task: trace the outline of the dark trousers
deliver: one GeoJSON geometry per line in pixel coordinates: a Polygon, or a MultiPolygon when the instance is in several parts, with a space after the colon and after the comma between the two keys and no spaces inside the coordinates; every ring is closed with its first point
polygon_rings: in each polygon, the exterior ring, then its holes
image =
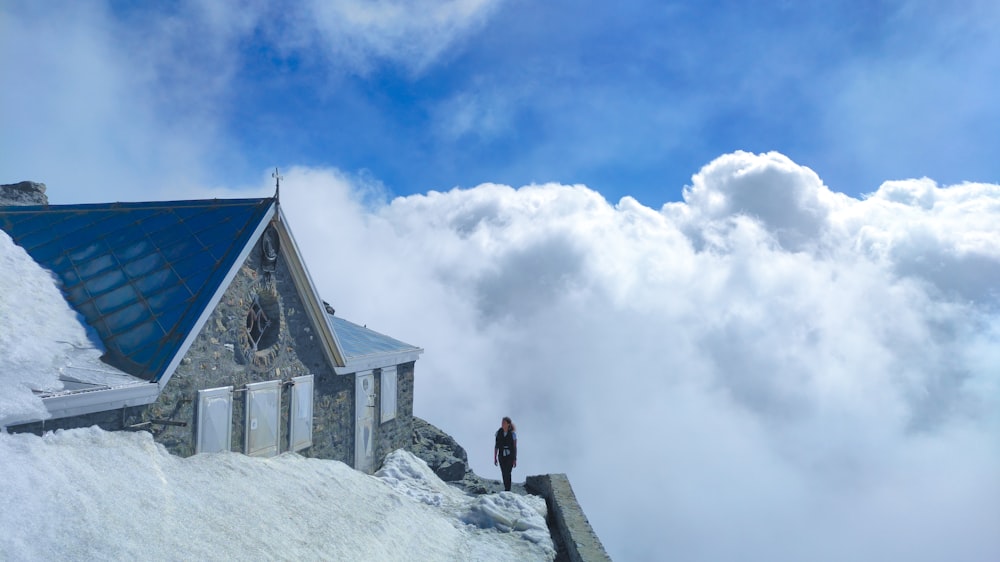
{"type": "Polygon", "coordinates": [[[511,475],[513,467],[513,458],[500,456],[499,463],[501,469],[504,487],[505,491],[510,491],[511,487],[511,475]]]}

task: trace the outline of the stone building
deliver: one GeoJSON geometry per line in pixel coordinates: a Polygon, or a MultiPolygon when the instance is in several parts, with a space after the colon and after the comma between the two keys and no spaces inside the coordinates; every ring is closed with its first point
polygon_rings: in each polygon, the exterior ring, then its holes
{"type": "Polygon", "coordinates": [[[338,317],[316,291],[277,198],[65,205],[47,205],[42,183],[0,187],[0,227],[40,265],[53,272],[68,303],[82,317],[105,351],[100,369],[67,369],[60,376],[65,389],[40,395],[51,417],[6,428],[10,431],[41,432],[54,429],[97,425],[107,430],[145,430],[176,455],[229,450],[263,457],[293,450],[307,456],[340,460],[364,472],[375,471],[385,453],[412,444],[414,363],[423,350],[338,317]]]}

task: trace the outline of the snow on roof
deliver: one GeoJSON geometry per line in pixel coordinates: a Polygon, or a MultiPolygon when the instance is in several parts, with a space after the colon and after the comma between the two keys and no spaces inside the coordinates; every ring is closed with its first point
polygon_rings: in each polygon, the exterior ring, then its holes
{"type": "Polygon", "coordinates": [[[0,207],[0,227],[37,262],[55,274],[68,301],[98,333],[106,348],[106,361],[136,377],[157,381],[177,354],[273,205],[273,199],[248,199],[0,207]]]}
{"type": "Polygon", "coordinates": [[[41,399],[45,395],[89,385],[125,384],[133,378],[101,362],[100,358],[104,351],[99,339],[91,336],[78,314],[72,310],[62,296],[52,275],[40,266],[4,232],[0,230],[0,359],[0,426],[48,418],[49,414],[41,399]]]}

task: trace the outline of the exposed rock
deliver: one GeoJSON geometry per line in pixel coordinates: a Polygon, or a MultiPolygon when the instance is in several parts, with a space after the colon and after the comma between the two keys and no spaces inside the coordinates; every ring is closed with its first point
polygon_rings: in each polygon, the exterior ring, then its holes
{"type": "Polygon", "coordinates": [[[425,461],[438,477],[447,482],[461,480],[468,469],[468,459],[465,451],[452,437],[433,425],[415,416],[413,422],[413,453],[425,461]]]}
{"type": "Polygon", "coordinates": [[[23,181],[15,184],[6,184],[0,185],[0,206],[25,205],[48,205],[48,200],[45,194],[46,188],[45,184],[29,181],[23,181]]]}
{"type": "MultiPolygon", "coordinates": [[[[481,494],[498,493],[504,489],[500,481],[480,477],[469,468],[467,453],[451,436],[427,421],[413,417],[413,443],[410,450],[413,454],[425,461],[432,470],[443,480],[471,494],[481,494]]],[[[512,491],[522,494],[526,493],[523,484],[513,483],[512,491]]]]}

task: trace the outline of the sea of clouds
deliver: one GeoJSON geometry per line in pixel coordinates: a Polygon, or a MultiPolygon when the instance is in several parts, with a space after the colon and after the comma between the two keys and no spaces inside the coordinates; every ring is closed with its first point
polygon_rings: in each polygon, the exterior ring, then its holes
{"type": "MultiPolygon", "coordinates": [[[[999,560],[1000,513],[1000,307],[1000,185],[975,183],[942,186],[927,178],[889,181],[859,199],[830,190],[814,172],[777,153],[721,155],[693,176],[680,202],[666,185],[662,208],[650,208],[629,197],[611,202],[584,185],[491,185],[384,200],[370,180],[328,168],[283,168],[282,202],[319,290],[341,315],[427,349],[416,366],[416,413],[452,433],[468,449],[474,469],[493,476],[491,434],[505,414],[518,423],[521,453],[515,475],[565,471],[602,539],[615,559],[746,560],[999,560]]],[[[501,4],[487,0],[444,2],[306,2],[301,7],[193,2],[151,12],[125,10],[122,18],[105,2],[17,3],[6,9],[7,68],[24,83],[0,92],[8,134],[0,143],[10,179],[47,181],[52,203],[206,197],[199,180],[215,169],[244,170],[246,158],[226,127],[244,91],[242,47],[265,35],[279,57],[318,51],[303,60],[378,76],[382,61],[419,74],[476,34],[501,4]]],[[[915,169],[914,154],[954,163],[952,177],[989,177],[989,142],[981,142],[995,106],[988,69],[996,63],[993,6],[982,3],[959,10],[887,10],[898,17],[870,30],[889,39],[810,80],[793,79],[794,86],[836,84],[816,136],[832,135],[835,170],[915,169]]],[[[66,343],[39,341],[41,366],[25,363],[26,350],[0,330],[0,350],[22,391],[0,395],[0,416],[42,407],[26,388],[47,386],[66,343]]],[[[524,95],[525,81],[500,77],[517,95],[488,103],[489,90],[454,91],[432,122],[455,135],[505,126],[491,112],[524,95]]],[[[588,119],[604,103],[577,105],[562,98],[576,94],[560,75],[531,92],[545,112],[586,107],[588,119]]],[[[38,285],[23,283],[0,293],[0,326],[32,331],[12,309],[38,285]]],[[[606,92],[629,91],[628,104],[663,111],[663,96],[615,85],[606,92]]],[[[556,153],[586,159],[588,144],[553,135],[556,153]]],[[[310,129],[289,116],[288,140],[308,142],[310,129]]],[[[269,169],[255,193],[274,193],[269,169]]],[[[219,189],[213,195],[244,198],[249,190],[219,189]]],[[[695,91],[688,109],[716,101],[695,91]]],[[[82,346],[76,329],[55,339],[82,346]]],[[[249,131],[259,143],[276,132],[249,131]]],[[[40,295],[35,310],[52,302],[50,295],[40,295]]],[[[643,121],[633,130],[661,130],[643,121]]],[[[692,120],[698,130],[717,120],[692,120]]]]}
{"type": "Polygon", "coordinates": [[[612,556],[623,559],[912,560],[992,560],[1000,556],[1000,440],[1000,291],[1000,186],[985,184],[937,185],[930,179],[892,181],[860,199],[831,191],[814,172],[777,153],[736,152],[716,158],[693,177],[682,200],[653,210],[626,196],[615,204],[583,185],[482,186],[385,200],[376,186],[335,170],[299,168],[287,172],[280,200],[322,296],[343,316],[426,349],[416,368],[416,413],[453,434],[469,451],[472,468],[491,476],[491,434],[505,414],[518,424],[520,456],[515,476],[564,471],[612,556]]]}
{"type": "Polygon", "coordinates": [[[736,152],[712,161],[693,177],[681,200],[653,210],[628,197],[614,204],[582,185],[480,186],[386,200],[377,186],[333,169],[288,169],[280,203],[321,294],[344,317],[426,349],[416,366],[416,413],[449,432],[468,450],[472,467],[481,475],[500,477],[492,462],[492,434],[503,415],[511,415],[519,428],[519,462],[514,479],[537,473],[566,472],[592,524],[615,559],[883,560],[887,559],[989,561],[1000,558],[1000,373],[1000,292],[1000,186],[985,184],[937,185],[929,179],[892,181],[860,200],[830,191],[815,173],[780,155],[736,152]]]}

